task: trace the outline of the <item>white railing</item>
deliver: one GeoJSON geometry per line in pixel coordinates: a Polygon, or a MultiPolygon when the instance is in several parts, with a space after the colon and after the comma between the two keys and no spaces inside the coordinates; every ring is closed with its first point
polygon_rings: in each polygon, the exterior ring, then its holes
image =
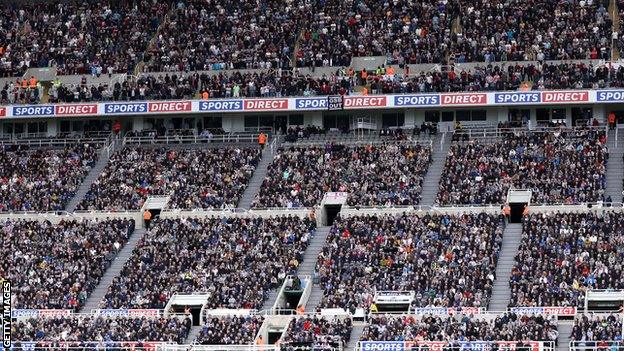
{"type": "Polygon", "coordinates": [[[258,134],[226,134],[222,135],[212,135],[211,137],[207,137],[199,135],[151,136],[144,136],[134,137],[128,136],[124,137],[123,142],[124,145],[129,144],[143,145],[156,144],[186,144],[209,143],[257,143],[258,138],[258,134]]]}

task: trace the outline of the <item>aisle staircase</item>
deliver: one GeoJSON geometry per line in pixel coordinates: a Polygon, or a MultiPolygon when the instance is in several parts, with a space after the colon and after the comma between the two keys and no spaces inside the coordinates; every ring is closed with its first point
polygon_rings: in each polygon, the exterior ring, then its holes
{"type": "Polygon", "coordinates": [[[489,311],[501,312],[506,310],[511,297],[511,290],[509,284],[509,280],[512,268],[515,262],[515,257],[519,248],[522,236],[522,224],[515,223],[506,225],[504,232],[502,245],[496,269],[496,274],[489,306],[489,311]]]}
{"type": "MultiPolygon", "coordinates": [[[[609,159],[607,163],[605,198],[610,195],[613,202],[621,202],[623,198],[622,191],[623,191],[624,169],[624,163],[623,159],[624,155],[624,140],[616,142],[615,137],[615,130],[611,130],[608,135],[609,159]]],[[[622,133],[622,137],[624,137],[624,133],[622,133]]]]}
{"type": "Polygon", "coordinates": [[[114,278],[118,276],[126,263],[131,256],[139,241],[147,231],[144,229],[135,229],[128,241],[123,247],[113,261],[96,287],[87,300],[85,305],[82,310],[84,312],[89,312],[94,309],[98,309],[101,301],[105,295],[114,278]]]}
{"type": "MultiPolygon", "coordinates": [[[[317,258],[324,245],[331,228],[330,226],[323,226],[317,228],[315,235],[311,239],[303,257],[303,261],[299,267],[298,271],[298,275],[303,276],[308,275],[314,278],[315,269],[317,258]]],[[[309,298],[306,304],[306,311],[309,312],[314,311],[321,300],[323,295],[322,291],[318,283],[315,283],[309,298]]]]}
{"type": "Polygon", "coordinates": [[[250,209],[253,201],[255,197],[259,192],[261,186],[267,174],[268,165],[269,166],[273,160],[275,154],[271,150],[270,146],[266,145],[262,153],[262,156],[238,204],[238,208],[243,209],[250,209]]]}
{"type": "Polygon", "coordinates": [[[447,132],[446,136],[433,139],[432,152],[432,156],[433,162],[431,163],[424,179],[420,205],[433,206],[435,203],[439,186],[440,179],[444,168],[447,154],[451,145],[452,134],[447,132]],[[442,147],[440,141],[443,137],[442,147]]]}
{"type": "Polygon", "coordinates": [[[98,178],[108,163],[109,157],[105,152],[100,152],[99,158],[97,162],[87,175],[80,185],[75,194],[66,207],[66,212],[74,212],[77,206],[80,202],[85,196],[89,190],[91,186],[98,178]]]}

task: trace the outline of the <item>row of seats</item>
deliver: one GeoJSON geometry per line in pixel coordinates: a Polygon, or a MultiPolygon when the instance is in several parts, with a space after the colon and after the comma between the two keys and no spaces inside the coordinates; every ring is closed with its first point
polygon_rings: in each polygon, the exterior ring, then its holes
{"type": "MultiPolygon", "coordinates": [[[[487,317],[468,315],[446,316],[375,315],[370,318],[360,337],[360,341],[408,341],[418,343],[432,341],[459,345],[465,342],[476,341],[556,342],[559,335],[557,318],[553,316],[504,313],[494,317],[487,317]]],[[[74,317],[32,318],[13,324],[13,339],[22,342],[37,342],[39,347],[49,343],[61,342],[65,345],[119,347],[119,342],[152,342],[185,343],[189,333],[191,322],[189,318],[168,317],[148,318],[117,317],[113,318],[87,316],[74,317]]],[[[351,338],[352,320],[313,315],[293,318],[287,327],[284,337],[278,343],[287,350],[331,350],[345,345],[351,338]]],[[[264,320],[262,316],[209,316],[202,326],[201,330],[194,343],[202,345],[248,345],[260,342],[256,336],[264,320]]],[[[621,336],[622,320],[615,314],[583,314],[575,318],[570,339],[582,345],[609,346],[605,341],[619,340],[621,336]]]]}
{"type": "MultiPolygon", "coordinates": [[[[436,204],[444,206],[503,204],[510,187],[533,190],[532,204],[575,204],[605,201],[606,175],[608,156],[605,133],[592,129],[562,129],[554,131],[520,131],[508,133],[503,140],[455,142],[450,148],[438,187],[436,204]]],[[[432,150],[430,145],[393,140],[408,137],[403,134],[382,136],[382,141],[353,145],[329,142],[319,146],[288,144],[278,149],[252,205],[256,208],[278,207],[287,208],[312,207],[319,204],[327,192],[348,192],[348,206],[387,206],[416,205],[420,203],[423,182],[432,161],[432,150]]],[[[127,146],[111,156],[106,166],[77,206],[77,210],[139,210],[149,195],[170,195],[168,209],[236,208],[261,158],[261,149],[256,147],[201,148],[193,146],[178,148],[158,146],[127,146]]],[[[0,151],[0,158],[6,166],[0,172],[0,211],[57,211],[65,208],[98,158],[98,151],[94,144],[79,144],[59,149],[6,146],[0,151]]],[[[291,139],[304,138],[304,133],[293,133],[291,139]]]]}
{"type": "MultiPolygon", "coordinates": [[[[248,72],[220,73],[214,75],[176,72],[156,76],[148,75],[137,77],[131,76],[124,81],[112,83],[90,83],[85,75],[80,84],[64,84],[58,79],[48,91],[48,101],[52,103],[193,99],[197,96],[204,98],[229,98],[346,95],[352,94],[360,84],[367,86],[370,94],[397,94],[443,92],[562,89],[599,89],[611,87],[624,87],[624,67],[610,67],[581,64],[563,63],[558,64],[514,64],[504,65],[492,64],[467,70],[458,68],[440,72],[431,71],[406,74],[391,73],[384,67],[368,72],[339,69],[330,75],[315,77],[309,75],[291,74],[281,70],[270,70],[252,73],[248,72]]],[[[0,90],[0,104],[39,104],[43,96],[43,87],[39,86],[35,88],[25,85],[19,79],[14,82],[6,82],[0,90]]]]}
{"type": "Polygon", "coordinates": [[[431,161],[431,147],[418,144],[391,144],[356,146],[334,144],[327,144],[323,146],[302,147],[294,146],[280,148],[274,160],[267,170],[267,175],[252,206],[257,207],[310,207],[320,203],[325,193],[338,191],[349,193],[348,205],[381,206],[419,204],[423,180],[431,161]]]}
{"type": "Polygon", "coordinates": [[[276,68],[333,66],[348,66],[354,56],[383,56],[389,64],[485,62],[539,60],[611,59],[612,45],[620,46],[619,37],[613,33],[608,0],[550,2],[528,1],[441,1],[437,0],[380,2],[375,0],[353,1],[326,0],[314,2],[276,4],[266,0],[256,2],[246,1],[229,4],[191,0],[148,1],[142,0],[129,3],[119,0],[103,6],[93,4],[54,2],[38,5],[13,6],[7,3],[0,8],[0,76],[19,76],[30,67],[56,66],[61,74],[105,73],[129,73],[141,60],[145,71],[177,71],[182,72],[221,69],[276,68]]]}
{"type": "MultiPolygon", "coordinates": [[[[416,291],[413,307],[488,307],[505,223],[502,215],[480,214],[446,215],[437,214],[367,215],[339,218],[333,226],[317,259],[315,271],[324,294],[318,307],[348,309],[369,308],[375,291],[393,290],[416,291]]],[[[261,308],[269,289],[277,288],[288,274],[295,274],[317,223],[307,218],[283,216],[270,218],[159,219],[141,240],[121,273],[110,286],[101,303],[102,308],[163,308],[174,293],[206,292],[209,296],[208,308],[261,308]]],[[[607,211],[603,213],[536,213],[524,218],[522,238],[510,279],[511,299],[509,306],[582,306],[585,289],[624,289],[621,278],[622,268],[619,261],[624,215],[607,211]]],[[[59,223],[18,220],[7,220],[2,223],[3,232],[14,246],[13,264],[3,261],[3,275],[17,283],[16,308],[80,308],[134,228],[134,222],[127,220],[65,220],[59,223]]]]}
{"type": "Polygon", "coordinates": [[[4,277],[15,284],[13,297],[15,308],[47,309],[81,309],[89,295],[95,288],[117,254],[126,243],[134,229],[134,220],[109,219],[109,220],[64,220],[57,224],[46,221],[4,220],[0,223],[3,240],[11,247],[11,254],[0,256],[0,277],[4,277]]]}

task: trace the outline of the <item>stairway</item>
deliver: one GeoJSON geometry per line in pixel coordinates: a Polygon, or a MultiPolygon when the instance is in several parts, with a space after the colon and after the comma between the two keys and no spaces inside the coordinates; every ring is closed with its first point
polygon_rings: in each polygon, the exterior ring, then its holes
{"type": "Polygon", "coordinates": [[[109,158],[105,152],[100,152],[98,161],[94,166],[89,172],[79,187],[75,194],[66,207],[66,212],[74,212],[77,206],[87,193],[90,189],[91,185],[100,175],[106,166],[108,162],[109,158]]]}
{"type": "Polygon", "coordinates": [[[624,172],[624,163],[622,158],[624,155],[624,140],[617,142],[617,146],[616,148],[615,134],[615,130],[611,130],[608,135],[609,159],[607,164],[605,198],[610,195],[613,202],[621,202],[623,197],[622,193],[623,189],[624,172]]]}
{"type": "Polygon", "coordinates": [[[268,292],[268,296],[264,303],[262,307],[262,311],[268,311],[272,308],[276,301],[278,297],[281,286],[280,286],[275,290],[271,290],[268,292]]]}
{"type": "Polygon", "coordinates": [[[452,134],[448,133],[444,138],[444,142],[440,148],[440,138],[433,139],[432,152],[432,156],[433,162],[431,163],[424,179],[420,205],[431,206],[435,204],[439,187],[440,178],[442,174],[447,154],[451,144],[452,134]]]}
{"type": "Polygon", "coordinates": [[[354,322],[350,338],[343,349],[346,351],[350,350],[354,350],[358,343],[363,332],[363,331],[367,324],[364,322],[354,322]]]}
{"type": "Polygon", "coordinates": [[[262,157],[253,174],[238,204],[238,208],[243,209],[250,209],[251,205],[263,182],[266,176],[268,167],[274,158],[274,153],[272,153],[269,145],[266,145],[262,153],[262,157]]]}
{"type": "Polygon", "coordinates": [[[495,279],[492,291],[492,295],[489,304],[489,311],[501,312],[507,309],[511,296],[511,292],[509,284],[509,279],[511,274],[511,270],[515,262],[515,257],[519,248],[522,236],[522,224],[515,223],[506,225],[503,236],[502,248],[499,253],[499,257],[496,269],[495,279]]]}
{"type": "MultiPolygon", "coordinates": [[[[330,226],[317,227],[315,234],[311,239],[307,248],[304,254],[303,260],[298,270],[298,274],[301,276],[308,275],[314,278],[315,268],[318,256],[324,245],[331,228],[330,226]]],[[[322,290],[318,284],[314,284],[309,298],[306,304],[306,311],[309,312],[314,311],[316,307],[321,301],[323,294],[322,290]]]]}
{"type": "Polygon", "coordinates": [[[84,312],[89,312],[93,309],[98,309],[101,301],[108,289],[114,278],[119,275],[123,267],[130,257],[137,244],[146,232],[146,229],[135,229],[128,241],[115,258],[110,266],[107,270],[97,286],[91,294],[82,310],[84,312]]]}
{"type": "Polygon", "coordinates": [[[571,335],[574,323],[572,320],[563,321],[559,320],[557,329],[559,334],[558,334],[556,350],[559,351],[569,351],[569,344],[571,340],[571,335]]]}
{"type": "Polygon", "coordinates": [[[190,331],[185,341],[185,344],[192,344],[197,338],[201,332],[201,331],[203,328],[203,326],[201,325],[199,326],[192,326],[190,331]]]}

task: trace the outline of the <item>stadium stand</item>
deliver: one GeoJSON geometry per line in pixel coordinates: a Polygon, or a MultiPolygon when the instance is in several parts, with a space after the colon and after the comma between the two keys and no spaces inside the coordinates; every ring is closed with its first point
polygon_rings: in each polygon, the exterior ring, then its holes
{"type": "Polygon", "coordinates": [[[450,215],[376,215],[342,218],[336,221],[318,258],[317,269],[321,287],[324,294],[319,308],[343,308],[353,312],[357,307],[367,308],[372,302],[374,291],[416,291],[415,306],[422,307],[433,305],[447,307],[482,307],[487,305],[494,276],[494,270],[502,238],[503,226],[502,217],[482,213],[478,214],[450,215]]]}
{"type": "MultiPolygon", "coordinates": [[[[60,79],[54,82],[48,93],[48,101],[54,103],[160,100],[194,99],[204,93],[210,98],[310,96],[339,95],[352,95],[358,85],[363,84],[370,88],[371,94],[391,94],[478,91],[568,89],[599,89],[624,86],[624,67],[611,68],[601,65],[562,62],[558,63],[499,64],[479,66],[467,70],[459,67],[443,71],[414,72],[409,75],[388,72],[385,67],[367,73],[367,78],[362,80],[360,72],[339,68],[330,75],[314,76],[316,75],[267,70],[252,73],[236,71],[220,72],[216,74],[196,73],[187,74],[179,72],[150,75],[132,76],[121,82],[107,83],[88,83],[89,79],[83,75],[82,83],[65,85],[60,79]]],[[[14,82],[7,82],[0,91],[0,103],[11,104],[34,104],[42,102],[42,88],[23,87],[19,79],[14,82]]]]}
{"type": "Polygon", "coordinates": [[[522,239],[510,280],[512,295],[510,306],[583,306],[585,291],[590,288],[597,289],[623,289],[622,269],[617,260],[620,245],[623,239],[620,234],[623,217],[618,213],[606,211],[602,214],[592,213],[562,213],[534,214],[525,220],[522,239]]]}
{"type": "Polygon", "coordinates": [[[329,143],[323,146],[295,146],[281,148],[269,168],[268,173],[252,206],[257,207],[310,207],[320,204],[324,193],[330,191],[345,191],[349,193],[348,205],[373,206],[404,205],[418,204],[423,178],[431,161],[431,147],[418,144],[371,144],[360,146],[329,143]]]}
{"type": "Polygon", "coordinates": [[[194,0],[179,1],[156,38],[155,44],[147,53],[145,69],[152,72],[173,71],[196,71],[216,69],[240,69],[290,67],[289,57],[292,53],[301,17],[305,12],[305,4],[298,5],[291,2],[284,4],[264,0],[257,2],[244,1],[228,4],[220,4],[194,0]]]}
{"type": "Polygon", "coordinates": [[[463,204],[501,204],[505,202],[508,190],[512,187],[518,189],[529,189],[533,191],[532,202],[546,204],[575,204],[602,201],[604,193],[606,164],[608,152],[603,130],[556,129],[551,131],[521,132],[507,133],[502,140],[493,142],[473,140],[463,143],[456,143],[450,149],[440,183],[437,202],[442,205],[463,204]]]}
{"type": "Polygon", "coordinates": [[[98,150],[94,144],[77,144],[76,145],[58,148],[45,148],[11,145],[0,146],[0,161],[3,165],[0,169],[0,211],[38,211],[42,212],[63,210],[74,195],[81,183],[98,159],[98,150]]]}
{"type": "Polygon", "coordinates": [[[264,321],[264,318],[260,316],[228,316],[222,317],[208,316],[196,341],[197,344],[208,345],[244,345],[253,344],[259,329],[264,321]]]}
{"type": "Polygon", "coordinates": [[[582,314],[575,319],[572,334],[572,340],[586,347],[610,348],[608,341],[621,341],[622,335],[622,320],[621,316],[613,314],[606,315],[582,314]]]}
{"type": "Polygon", "coordinates": [[[11,255],[3,255],[0,259],[0,275],[17,285],[14,291],[14,308],[37,309],[70,309],[79,310],[83,305],[118,252],[124,246],[134,229],[134,221],[115,219],[99,221],[95,220],[74,220],[68,219],[54,225],[48,221],[2,220],[2,234],[11,249],[11,255]]]}
{"type": "Polygon", "coordinates": [[[609,59],[611,55],[612,20],[607,10],[610,1],[604,0],[561,2],[517,1],[504,2],[478,1],[471,2],[466,6],[461,7],[460,19],[462,32],[452,42],[452,51],[456,62],[480,62],[505,61],[590,59],[609,59]]]}
{"type": "Polygon", "coordinates": [[[18,322],[13,326],[14,332],[13,337],[17,340],[24,342],[36,341],[35,347],[49,347],[50,343],[55,347],[54,342],[62,342],[71,347],[86,347],[87,349],[107,346],[111,348],[120,347],[120,342],[157,342],[184,343],[190,329],[190,319],[180,319],[176,317],[167,318],[163,317],[152,318],[144,317],[140,318],[120,317],[96,317],[88,315],[86,316],[42,318],[32,318],[18,322]]]}
{"type": "Polygon", "coordinates": [[[351,337],[352,321],[348,318],[341,320],[335,317],[331,319],[321,316],[299,317],[292,319],[286,332],[286,336],[281,340],[281,344],[288,348],[290,347],[295,350],[304,350],[308,349],[319,350],[325,350],[338,349],[346,344],[351,337]]]}
{"type": "Polygon", "coordinates": [[[63,2],[57,1],[32,4],[22,4],[18,7],[5,2],[0,10],[0,30],[3,34],[0,38],[1,57],[0,68],[0,77],[9,76],[20,76],[29,68],[55,66],[60,74],[99,74],[126,73],[133,70],[135,65],[142,57],[162,18],[168,9],[166,2],[154,2],[146,0],[131,1],[113,1],[103,5],[96,2],[63,2]]]}
{"type": "Polygon", "coordinates": [[[157,221],[139,243],[132,256],[120,274],[109,288],[102,302],[102,308],[163,308],[172,294],[202,292],[210,295],[206,308],[237,308],[260,309],[269,289],[275,289],[288,274],[293,274],[300,262],[308,241],[316,226],[311,220],[290,216],[281,216],[270,218],[243,218],[165,219],[157,221]]]}
{"type": "Polygon", "coordinates": [[[437,316],[433,315],[417,316],[395,316],[389,315],[373,316],[360,339],[364,341],[370,340],[389,341],[397,340],[430,341],[444,341],[459,344],[465,341],[483,341],[487,340],[494,341],[556,341],[558,334],[556,317],[552,316],[532,315],[518,315],[514,313],[505,313],[491,320],[476,316],[465,315],[457,316],[437,316]]]}
{"type": "Polygon", "coordinates": [[[139,210],[148,195],[172,195],[169,204],[171,208],[191,209],[196,208],[212,208],[235,207],[260,158],[260,152],[258,148],[244,147],[240,148],[180,149],[173,149],[161,147],[127,147],[112,155],[108,165],[98,180],[91,185],[91,189],[76,209],[83,210],[139,210]]]}

